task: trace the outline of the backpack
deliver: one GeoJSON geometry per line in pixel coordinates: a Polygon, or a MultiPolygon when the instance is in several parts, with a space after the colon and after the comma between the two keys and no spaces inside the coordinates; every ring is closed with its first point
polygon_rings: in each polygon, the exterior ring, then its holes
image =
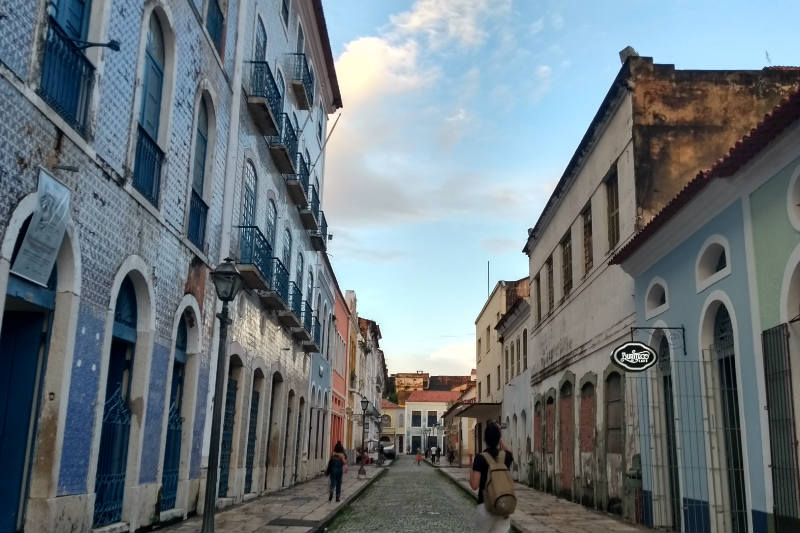
{"type": "Polygon", "coordinates": [[[506,452],[503,450],[502,455],[498,453],[498,458],[494,459],[489,453],[483,451],[482,455],[488,464],[488,468],[485,488],[483,493],[485,505],[488,512],[493,515],[506,517],[514,512],[516,505],[516,497],[514,494],[514,483],[504,461],[506,452]]]}

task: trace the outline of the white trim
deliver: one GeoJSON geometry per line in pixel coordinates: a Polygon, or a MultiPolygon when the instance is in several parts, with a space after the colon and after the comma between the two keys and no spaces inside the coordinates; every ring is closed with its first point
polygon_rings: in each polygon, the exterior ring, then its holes
{"type": "Polygon", "coordinates": [[[790,180],[787,192],[787,214],[791,224],[795,230],[800,231],[800,164],[798,164],[790,180]]]}
{"type": "MultiPolygon", "coordinates": [[[[698,351],[700,355],[701,365],[705,365],[702,355],[704,342],[713,339],[713,324],[714,318],[710,313],[710,308],[716,304],[715,313],[719,305],[724,305],[730,317],[734,341],[734,359],[736,367],[737,393],[737,399],[739,412],[740,438],[742,449],[743,471],[746,496],[748,532],[752,530],[752,501],[750,477],[750,467],[747,436],[748,430],[743,401],[743,396],[741,354],[742,349],[736,313],[731,298],[722,290],[718,289],[709,293],[700,309],[697,333],[698,351]]],[[[715,485],[713,479],[714,471],[710,466],[712,462],[712,446],[707,437],[710,433],[709,422],[711,414],[716,412],[716,406],[709,406],[705,400],[710,395],[706,388],[706,381],[710,376],[705,376],[701,380],[701,388],[704,407],[704,442],[706,451],[707,481],[712,530],[721,531],[720,525],[715,522],[716,513],[714,508],[717,503],[712,489],[715,485]]]]}
{"type": "Polygon", "coordinates": [[[708,237],[700,248],[700,252],[696,256],[694,273],[695,271],[696,293],[700,293],[710,286],[731,274],[732,270],[731,265],[732,261],[728,239],[724,236],[720,234],[713,234],[708,237]],[[711,275],[701,278],[700,266],[709,251],[709,247],[714,244],[722,246],[725,254],[726,264],[724,268],[711,274],[711,275]]]}
{"type": "Polygon", "coordinates": [[[743,229],[748,287],[749,306],[753,339],[753,351],[756,385],[759,405],[764,407],[759,409],[760,429],[762,435],[766,436],[763,440],[764,444],[762,448],[764,483],[764,513],[774,508],[774,500],[771,465],[771,448],[769,444],[769,422],[766,408],[767,404],[763,351],[760,332],[762,331],[761,318],[759,306],[760,300],[758,289],[756,256],[753,237],[752,212],[749,195],[742,196],[743,229]]]}
{"type": "MultiPolygon", "coordinates": [[[[791,288],[791,284],[794,273],[800,268],[800,244],[798,244],[792,252],[786,264],[781,284],[779,299],[779,323],[784,323],[794,318],[796,313],[789,310],[789,292],[791,288]]],[[[798,282],[800,285],[800,278],[798,282]]]]}
{"type": "Polygon", "coordinates": [[[670,301],[667,281],[659,276],[656,276],[651,279],[645,292],[644,304],[645,314],[645,319],[649,320],[661,314],[670,308],[670,301]],[[651,290],[657,285],[660,285],[664,292],[665,303],[656,307],[650,307],[649,302],[651,290]]]}

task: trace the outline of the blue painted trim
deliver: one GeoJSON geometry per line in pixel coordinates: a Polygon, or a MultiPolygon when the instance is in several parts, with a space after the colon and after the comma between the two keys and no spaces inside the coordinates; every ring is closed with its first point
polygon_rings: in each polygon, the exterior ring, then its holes
{"type": "Polygon", "coordinates": [[[7,295],[14,297],[48,310],[53,310],[55,306],[55,291],[49,288],[42,287],[38,285],[13,275],[8,277],[7,295]]]}
{"type": "Polygon", "coordinates": [[[710,520],[710,510],[708,502],[702,500],[698,500],[687,498],[683,498],[684,526],[685,533],[703,533],[711,531],[710,520]]]}
{"type": "Polygon", "coordinates": [[[115,322],[113,326],[113,336],[130,343],[135,343],[137,337],[135,329],[125,325],[118,322],[115,322]]]}
{"type": "Polygon", "coordinates": [[[768,524],[768,516],[766,512],[753,509],[752,511],[752,515],[753,533],[768,533],[769,529],[768,524]]]}

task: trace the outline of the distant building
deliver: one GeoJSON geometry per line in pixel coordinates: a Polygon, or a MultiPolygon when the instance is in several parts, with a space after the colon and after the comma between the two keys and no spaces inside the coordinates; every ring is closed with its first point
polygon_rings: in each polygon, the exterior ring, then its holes
{"type": "Polygon", "coordinates": [[[448,408],[457,401],[461,393],[457,391],[432,391],[418,390],[411,393],[407,399],[404,408],[404,415],[406,427],[405,434],[406,449],[414,453],[418,449],[427,449],[433,446],[442,447],[445,442],[444,437],[445,433],[441,418],[448,408]]]}

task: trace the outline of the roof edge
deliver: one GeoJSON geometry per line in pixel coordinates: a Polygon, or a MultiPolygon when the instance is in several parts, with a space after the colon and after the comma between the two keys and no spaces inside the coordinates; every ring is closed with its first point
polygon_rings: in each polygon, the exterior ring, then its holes
{"type": "Polygon", "coordinates": [[[333,95],[333,103],[336,109],[343,108],[342,101],[331,46],[321,0],[313,0],[313,7],[317,24],[323,45],[326,66],[331,83],[331,87],[333,95]]]}

